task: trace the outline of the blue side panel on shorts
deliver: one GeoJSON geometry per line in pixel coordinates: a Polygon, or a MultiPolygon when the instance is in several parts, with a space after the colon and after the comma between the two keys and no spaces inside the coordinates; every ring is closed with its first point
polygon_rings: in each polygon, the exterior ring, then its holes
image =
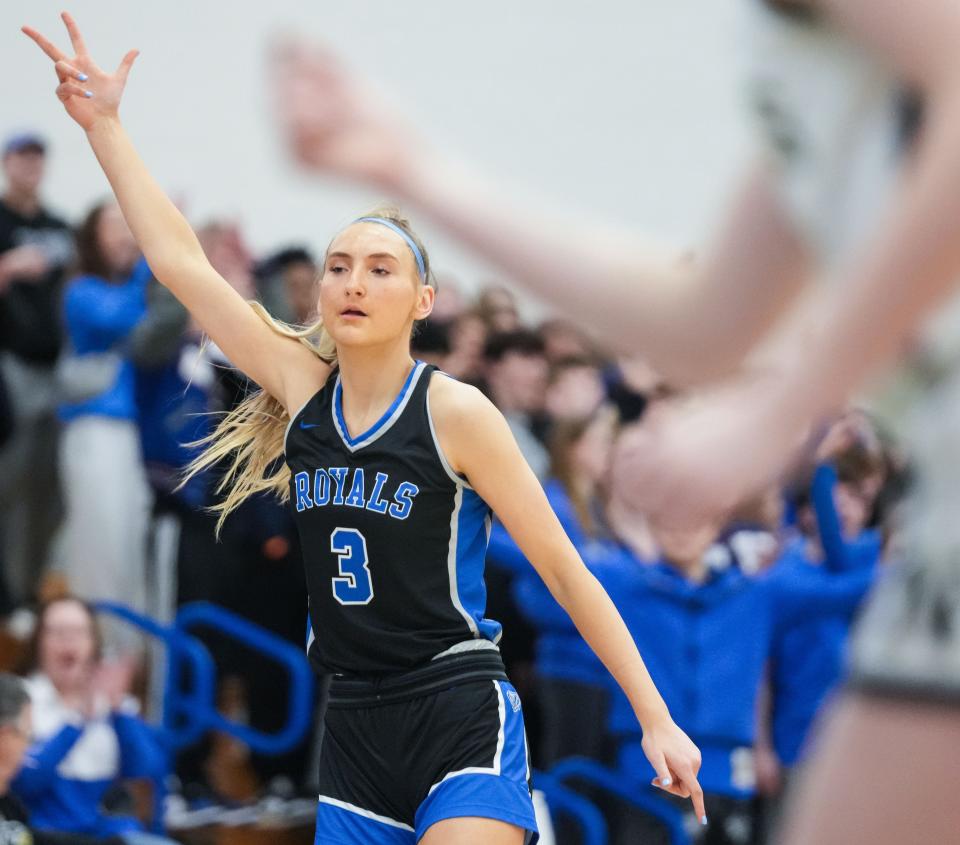
{"type": "Polygon", "coordinates": [[[501,753],[500,766],[501,776],[511,781],[522,784],[526,791],[530,774],[528,760],[526,737],[520,698],[511,683],[504,681],[494,681],[500,689],[504,704],[504,740],[501,753]]]}
{"type": "Polygon", "coordinates": [[[502,717],[502,735],[491,769],[472,768],[460,773],[452,773],[434,787],[418,809],[415,817],[416,839],[420,839],[431,825],[445,819],[463,817],[476,817],[497,819],[530,831],[526,843],[537,843],[538,833],[534,809],[528,785],[529,768],[523,718],[519,697],[510,683],[503,681],[491,681],[498,686],[502,717]]]}
{"type": "Polygon", "coordinates": [[[486,602],[486,590],[483,575],[488,539],[489,508],[477,493],[470,488],[464,487],[457,531],[457,588],[461,603],[466,611],[476,622],[479,633],[483,638],[497,642],[501,632],[501,625],[494,620],[483,618],[486,602]]]}
{"type": "Polygon", "coordinates": [[[416,840],[413,829],[409,826],[362,809],[321,795],[318,807],[314,845],[414,845],[416,840]]]}

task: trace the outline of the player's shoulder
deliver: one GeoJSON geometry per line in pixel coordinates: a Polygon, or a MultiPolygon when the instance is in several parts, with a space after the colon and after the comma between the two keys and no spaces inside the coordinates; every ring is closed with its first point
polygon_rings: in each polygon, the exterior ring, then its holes
{"type": "Polygon", "coordinates": [[[458,380],[443,371],[438,370],[433,373],[428,390],[431,414],[436,419],[464,418],[469,419],[478,414],[483,415],[488,414],[495,408],[490,400],[475,386],[458,380]]]}

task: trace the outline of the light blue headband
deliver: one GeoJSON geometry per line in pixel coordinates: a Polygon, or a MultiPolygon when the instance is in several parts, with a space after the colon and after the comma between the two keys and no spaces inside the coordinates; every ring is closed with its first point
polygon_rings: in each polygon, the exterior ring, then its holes
{"type": "Polygon", "coordinates": [[[385,226],[392,230],[404,239],[414,255],[418,268],[419,277],[425,282],[426,278],[425,262],[420,249],[410,235],[394,222],[388,219],[374,216],[375,217],[361,217],[354,221],[354,223],[363,222],[377,223],[385,226]]]}

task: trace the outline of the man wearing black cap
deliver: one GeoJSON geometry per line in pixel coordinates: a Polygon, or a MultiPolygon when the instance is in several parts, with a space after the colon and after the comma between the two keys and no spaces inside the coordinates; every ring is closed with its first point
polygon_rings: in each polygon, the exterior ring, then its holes
{"type": "Polygon", "coordinates": [[[39,191],[45,168],[45,141],[34,132],[22,132],[8,137],[2,146],[2,167],[5,183],[0,202],[0,378],[5,382],[8,399],[8,425],[14,432],[0,451],[0,539],[8,588],[15,603],[29,598],[47,556],[49,541],[59,520],[54,379],[54,367],[61,345],[60,295],[65,269],[73,255],[73,239],[68,225],[42,207],[39,191]]]}

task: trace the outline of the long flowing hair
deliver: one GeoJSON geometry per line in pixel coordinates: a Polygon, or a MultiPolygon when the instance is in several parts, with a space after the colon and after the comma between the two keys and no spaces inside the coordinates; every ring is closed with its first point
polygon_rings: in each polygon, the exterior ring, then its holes
{"type": "MultiPolygon", "coordinates": [[[[290,470],[283,458],[285,437],[290,418],[283,404],[263,389],[257,389],[244,399],[232,410],[226,413],[212,432],[190,445],[201,449],[200,454],[187,466],[181,485],[200,472],[220,465],[224,469],[215,490],[217,501],[208,509],[219,515],[215,529],[218,536],[228,515],[250,496],[263,493],[273,494],[282,502],[289,501],[290,470]]],[[[338,360],[335,342],[324,327],[321,319],[308,326],[294,326],[272,317],[259,302],[252,301],[248,304],[263,321],[280,335],[297,340],[325,362],[332,365],[338,360]]],[[[409,221],[394,206],[380,206],[365,216],[386,218],[403,229],[416,243],[425,259],[425,283],[436,286],[425,248],[411,228],[409,221]]]]}

